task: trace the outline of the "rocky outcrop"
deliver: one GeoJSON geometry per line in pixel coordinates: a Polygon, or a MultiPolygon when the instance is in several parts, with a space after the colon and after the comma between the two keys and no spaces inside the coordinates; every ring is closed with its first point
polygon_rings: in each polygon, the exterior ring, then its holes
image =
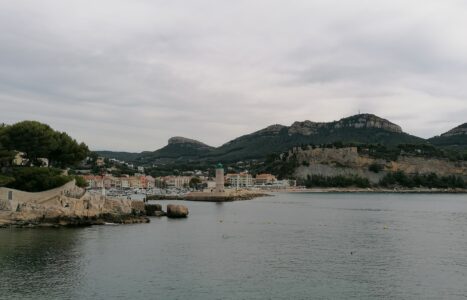
{"type": "Polygon", "coordinates": [[[382,129],[391,132],[402,133],[401,127],[387,120],[372,114],[361,114],[353,116],[346,118],[344,118],[336,122],[332,123],[333,128],[337,129],[340,128],[356,128],[354,129],[369,128],[382,129]]]}
{"type": "Polygon", "coordinates": [[[170,204],[168,205],[167,206],[167,217],[172,218],[186,218],[188,215],[189,214],[188,209],[186,206],[180,205],[176,205],[170,204]]]}
{"type": "Polygon", "coordinates": [[[294,134],[298,134],[307,136],[311,135],[318,134],[319,130],[322,129],[333,130],[346,128],[363,129],[382,129],[391,132],[398,133],[402,133],[401,127],[387,120],[371,114],[362,114],[340,119],[342,120],[327,123],[313,122],[312,121],[294,122],[289,128],[288,133],[292,135],[294,134]]]}
{"type": "Polygon", "coordinates": [[[21,226],[26,225],[49,224],[58,226],[89,225],[98,224],[107,222],[124,224],[133,223],[140,223],[150,221],[145,216],[145,207],[143,201],[138,201],[115,199],[108,198],[98,194],[85,193],[72,182],[65,185],[59,188],[38,193],[29,193],[12,189],[0,188],[0,200],[4,202],[8,202],[10,206],[1,206],[4,208],[0,212],[0,223],[21,226]]]}
{"type": "Polygon", "coordinates": [[[459,136],[463,136],[466,135],[467,137],[467,123],[465,123],[461,125],[441,135],[443,137],[459,136]]]}
{"type": "Polygon", "coordinates": [[[189,144],[196,145],[202,147],[211,147],[199,141],[192,139],[176,136],[178,137],[173,137],[168,140],[168,144],[170,145],[177,144],[189,144]]]}
{"type": "Polygon", "coordinates": [[[163,210],[162,212],[162,206],[159,204],[146,204],[145,207],[145,211],[147,216],[154,216],[159,217],[166,216],[166,214],[163,210]]]}
{"type": "Polygon", "coordinates": [[[323,127],[327,123],[319,123],[306,120],[307,121],[299,122],[295,122],[289,127],[288,132],[290,135],[297,134],[308,136],[309,135],[313,135],[318,133],[318,129],[323,127]]]}
{"type": "Polygon", "coordinates": [[[266,134],[275,135],[279,134],[279,133],[282,129],[287,128],[286,126],[278,124],[273,124],[275,125],[271,125],[263,129],[256,132],[254,133],[257,134],[266,134]]]}
{"type": "Polygon", "coordinates": [[[331,177],[341,175],[356,175],[367,178],[373,183],[377,183],[387,172],[391,172],[402,171],[408,174],[424,174],[435,173],[441,176],[453,175],[467,178],[467,161],[461,161],[454,162],[446,159],[430,158],[400,155],[397,160],[391,161],[373,158],[367,155],[360,154],[356,147],[336,148],[315,148],[309,147],[305,149],[297,147],[292,149],[287,156],[296,158],[301,165],[294,171],[297,178],[305,178],[309,175],[321,175],[331,177]],[[369,171],[369,166],[375,164],[382,167],[381,172],[377,173],[369,171]]]}

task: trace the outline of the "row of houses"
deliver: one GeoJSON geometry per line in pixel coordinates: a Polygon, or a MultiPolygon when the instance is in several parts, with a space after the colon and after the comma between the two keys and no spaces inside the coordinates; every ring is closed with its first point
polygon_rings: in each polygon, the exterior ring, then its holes
{"type": "Polygon", "coordinates": [[[225,179],[226,184],[232,187],[249,187],[257,185],[258,186],[267,185],[271,185],[275,184],[278,180],[274,175],[270,174],[258,174],[255,178],[247,172],[241,173],[230,173],[226,174],[225,179]]]}
{"type": "MultiPolygon", "coordinates": [[[[151,176],[146,176],[138,173],[136,176],[126,176],[117,177],[110,175],[84,175],[83,178],[88,182],[88,188],[102,188],[104,187],[108,189],[113,188],[121,189],[132,188],[138,188],[149,189],[157,187],[160,188],[184,188],[188,187],[190,182],[193,177],[197,177],[200,181],[200,183],[208,187],[215,185],[215,182],[211,179],[205,176],[167,176],[154,178],[151,176]]],[[[271,174],[258,174],[255,178],[250,174],[246,172],[242,173],[229,173],[225,175],[225,184],[233,188],[238,187],[267,186],[272,185],[283,184],[283,182],[277,180],[275,176],[271,174]]]]}
{"type": "Polygon", "coordinates": [[[155,187],[155,181],[154,177],[142,175],[138,176],[126,176],[116,177],[109,175],[85,175],[81,176],[86,180],[88,184],[88,188],[104,188],[108,189],[113,188],[121,189],[130,188],[141,188],[146,189],[155,187]]]}
{"type": "Polygon", "coordinates": [[[162,188],[168,188],[172,187],[179,188],[187,187],[192,177],[190,176],[169,176],[153,178],[154,177],[138,174],[134,176],[123,175],[125,176],[118,177],[110,175],[85,175],[81,176],[88,182],[88,188],[97,189],[105,187],[107,189],[114,188],[118,189],[135,188],[149,189],[157,187],[162,188]]]}

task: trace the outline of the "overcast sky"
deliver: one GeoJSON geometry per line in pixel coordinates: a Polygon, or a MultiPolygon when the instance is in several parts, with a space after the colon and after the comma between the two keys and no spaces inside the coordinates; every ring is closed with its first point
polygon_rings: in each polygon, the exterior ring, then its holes
{"type": "Polygon", "coordinates": [[[436,135],[467,121],[467,0],[392,0],[388,1],[362,0],[289,0],[285,1],[265,0],[206,1],[150,0],[2,0],[0,6],[0,122],[11,123],[27,119],[39,120],[86,143],[94,150],[153,150],[164,146],[170,136],[185,136],[218,146],[234,138],[276,123],[288,125],[297,120],[331,121],[360,112],[373,113],[401,125],[405,132],[424,137],[436,135]]]}

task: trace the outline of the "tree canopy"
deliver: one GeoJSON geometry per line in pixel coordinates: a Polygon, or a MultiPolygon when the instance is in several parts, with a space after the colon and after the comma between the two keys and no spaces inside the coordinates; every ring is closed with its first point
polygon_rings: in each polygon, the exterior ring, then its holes
{"type": "MultiPolygon", "coordinates": [[[[3,137],[6,130],[6,125],[1,123],[0,128],[0,169],[4,167],[9,166],[14,158],[15,154],[14,151],[9,150],[3,145],[2,140],[2,136],[3,137]]],[[[0,182],[2,182],[1,179],[0,182]]]]}
{"type": "Polygon", "coordinates": [[[11,151],[17,151],[24,152],[26,157],[29,161],[29,164],[35,164],[39,158],[47,158],[50,165],[58,167],[65,167],[76,163],[84,159],[89,153],[88,147],[83,143],[79,143],[64,132],[59,132],[52,129],[49,125],[34,121],[24,121],[7,126],[3,125],[0,129],[0,164],[3,156],[10,158],[11,151]]]}

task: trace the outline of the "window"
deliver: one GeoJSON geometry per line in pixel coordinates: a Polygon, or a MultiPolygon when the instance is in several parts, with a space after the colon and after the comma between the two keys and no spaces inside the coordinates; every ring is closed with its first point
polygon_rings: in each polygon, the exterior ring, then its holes
{"type": "Polygon", "coordinates": [[[8,191],[8,200],[13,200],[13,191],[8,191]]]}

